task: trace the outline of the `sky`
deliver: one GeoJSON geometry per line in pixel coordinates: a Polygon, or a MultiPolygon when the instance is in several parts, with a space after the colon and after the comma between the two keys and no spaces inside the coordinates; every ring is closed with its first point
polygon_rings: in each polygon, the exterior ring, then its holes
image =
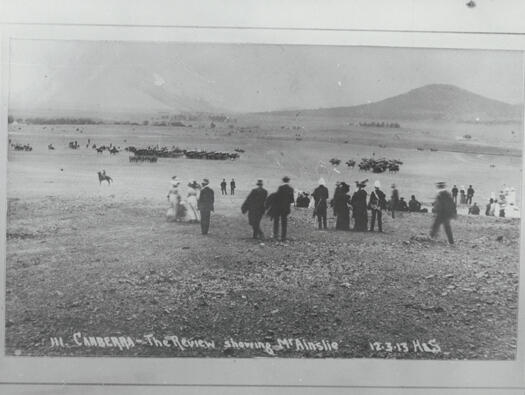
{"type": "Polygon", "coordinates": [[[520,52],[500,51],[422,49],[370,47],[179,43],[148,43],[140,42],[11,40],[10,47],[9,107],[17,109],[78,109],[90,111],[222,111],[245,112],[349,106],[377,101],[429,84],[452,84],[490,98],[510,103],[523,103],[523,73],[522,56],[520,52]]]}

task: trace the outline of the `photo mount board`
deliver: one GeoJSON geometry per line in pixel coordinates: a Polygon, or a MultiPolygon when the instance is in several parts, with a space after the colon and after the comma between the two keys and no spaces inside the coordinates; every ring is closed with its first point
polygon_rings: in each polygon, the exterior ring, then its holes
{"type": "MultiPolygon", "coordinates": [[[[231,22],[245,21],[233,9],[240,3],[231,2],[222,22],[220,13],[215,16],[216,20],[199,20],[196,14],[180,12],[176,18],[179,26],[172,25],[166,16],[158,18],[163,12],[152,13],[150,5],[141,3],[152,22],[133,25],[129,14],[118,16],[115,10],[126,8],[123,2],[111,2],[112,12],[97,14],[95,7],[79,17],[75,9],[65,7],[60,18],[51,13],[44,16],[22,16],[22,11],[3,22],[1,34],[2,84],[1,129],[2,141],[7,141],[7,107],[9,91],[9,42],[14,39],[93,40],[159,42],[170,42],[361,46],[418,48],[471,49],[525,51],[525,35],[514,22],[516,15],[523,15],[523,6],[512,2],[516,10],[510,13],[511,6],[498,8],[493,20],[504,19],[508,14],[512,32],[506,29],[481,31],[483,24],[469,13],[461,1],[461,17],[443,20],[444,28],[436,27],[435,19],[425,12],[416,22],[400,18],[399,25],[378,26],[374,19],[378,10],[368,6],[369,18],[363,18],[358,28],[345,27],[340,24],[330,29],[327,18],[312,24],[316,9],[311,3],[295,26],[263,27],[259,21],[272,22],[273,12],[286,10],[288,6],[274,3],[263,10],[250,3],[254,10],[253,23],[242,26],[231,22]],[[432,25],[432,29],[425,29],[425,21],[432,25]],[[370,28],[365,26],[368,19],[370,28]]],[[[307,386],[362,388],[449,388],[458,387],[476,389],[492,388],[515,389],[525,388],[524,370],[525,342],[523,335],[523,309],[519,308],[518,351],[516,361],[437,361],[362,359],[336,360],[254,358],[250,359],[170,358],[144,358],[8,357],[2,356],[0,362],[0,383],[67,383],[148,384],[226,386],[307,386]]],[[[1,191],[2,207],[1,215],[2,233],[6,235],[6,189],[7,159],[1,163],[2,185],[1,191]]],[[[0,277],[2,306],[5,306],[5,259],[6,239],[2,236],[1,245],[4,268],[0,277]]],[[[414,5],[409,1],[395,9],[415,13],[414,5]]],[[[448,12],[457,10],[457,4],[445,1],[443,7],[448,12]]],[[[525,302],[524,287],[520,286],[519,306],[525,302]]],[[[48,10],[58,10],[59,2],[48,2],[48,10]]],[[[1,158],[7,158],[7,146],[2,144],[1,158]]],[[[523,257],[524,236],[522,232],[520,257],[523,257]]],[[[520,269],[520,285],[524,279],[524,271],[520,269]]],[[[0,335],[4,340],[5,328],[2,324],[0,335]]],[[[490,15],[484,14],[481,22],[486,22],[490,15]]],[[[10,11],[15,9],[14,2],[9,2],[10,11]]],[[[4,356],[4,343],[0,352],[4,356]]],[[[479,1],[479,9],[485,2],[479,1]]]]}

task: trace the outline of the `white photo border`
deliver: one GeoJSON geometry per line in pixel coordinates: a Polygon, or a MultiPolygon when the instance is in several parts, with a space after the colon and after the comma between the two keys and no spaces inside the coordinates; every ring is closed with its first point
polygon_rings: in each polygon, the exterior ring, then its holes
{"type": "MultiPolygon", "coordinates": [[[[83,18],[75,13],[68,23],[44,16],[29,18],[17,24],[11,16],[1,27],[1,95],[0,118],[0,202],[0,245],[2,268],[0,272],[0,302],[1,310],[0,341],[0,383],[83,384],[126,384],[131,385],[160,384],[171,386],[246,386],[342,388],[463,388],[478,389],[497,388],[513,390],[525,388],[525,338],[522,334],[525,322],[524,310],[519,308],[518,346],[517,359],[513,361],[445,361],[354,359],[319,359],[257,358],[246,359],[216,358],[175,358],[63,357],[4,357],[5,323],[5,279],[7,195],[7,109],[9,93],[9,42],[16,39],[165,42],[356,46],[501,50],[519,51],[525,54],[525,33],[521,31],[513,32],[491,28],[489,32],[479,32],[475,25],[472,32],[428,32],[412,29],[396,30],[389,26],[387,31],[377,31],[373,22],[370,29],[338,29],[298,27],[260,28],[256,16],[251,15],[252,26],[224,27],[209,24],[190,27],[191,23],[175,26],[153,24],[133,26],[126,22],[109,24],[101,14],[102,23],[95,24],[96,15],[88,15],[86,24],[78,21],[83,18]]],[[[525,306],[525,270],[520,270],[519,306],[525,306]]],[[[521,231],[520,268],[523,264],[525,237],[521,231]]],[[[56,1],[43,1],[42,3],[61,3],[56,1]]],[[[522,177],[522,195],[525,190],[522,177]]]]}

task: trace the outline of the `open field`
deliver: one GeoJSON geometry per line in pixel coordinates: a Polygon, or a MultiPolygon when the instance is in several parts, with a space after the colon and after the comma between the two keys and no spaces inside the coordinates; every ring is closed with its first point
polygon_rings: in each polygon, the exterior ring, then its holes
{"type": "MultiPolygon", "coordinates": [[[[443,241],[426,240],[432,217],[428,214],[406,214],[395,220],[385,218],[384,234],[316,231],[310,211],[297,209],[291,214],[290,243],[253,242],[246,218],[240,214],[240,205],[258,177],[271,192],[279,185],[282,175],[290,175],[294,188],[312,191],[321,175],[326,178],[331,194],[335,181],[380,180],[386,192],[393,181],[407,200],[413,194],[428,207],[432,203],[435,181],[475,186],[475,200],[483,207],[490,195],[505,186],[516,186],[520,204],[521,138],[516,125],[411,124],[398,129],[370,129],[322,119],[303,120],[303,129],[289,130],[298,120],[254,115],[240,119],[235,127],[154,128],[106,125],[72,126],[10,125],[10,140],[33,145],[33,152],[9,152],[8,175],[6,346],[8,354],[37,355],[186,356],[269,356],[264,350],[235,350],[222,347],[225,339],[268,342],[273,345],[285,338],[338,342],[339,350],[315,352],[293,348],[274,352],[283,357],[360,357],[502,359],[514,358],[516,346],[519,252],[519,220],[460,216],[452,225],[457,244],[452,248],[443,241]],[[216,193],[216,208],[209,237],[201,236],[198,226],[165,222],[166,194],[173,174],[187,181],[209,178],[216,193]],[[130,164],[126,151],[111,157],[84,147],[89,137],[92,143],[143,146],[152,144],[231,151],[238,146],[246,151],[236,162],[161,158],[156,164],[130,164]],[[72,346],[75,331],[90,336],[128,336],[138,340],[149,334],[213,340],[220,346],[207,350],[157,347],[142,343],[130,348],[72,346]],[[373,155],[405,162],[396,175],[366,173],[340,165],[335,171],[327,162],[333,157],[358,160],[373,155]],[[441,351],[373,351],[370,342],[428,342],[434,338],[441,351]],[[220,196],[220,179],[236,178],[237,195],[220,196]],[[103,168],[115,181],[111,186],[99,185],[96,172],[103,168]],[[71,347],[50,347],[50,337],[61,336],[71,347]],[[70,151],[66,143],[77,139],[82,149],[70,151]],[[457,140],[466,133],[473,135],[471,141],[457,140]],[[46,150],[49,143],[55,144],[56,151],[46,150]]],[[[269,235],[270,225],[266,219],[263,230],[269,235]]]]}

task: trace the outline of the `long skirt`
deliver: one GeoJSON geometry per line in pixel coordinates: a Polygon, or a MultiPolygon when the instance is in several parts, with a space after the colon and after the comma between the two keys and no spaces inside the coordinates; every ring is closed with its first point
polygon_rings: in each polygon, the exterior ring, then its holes
{"type": "Polygon", "coordinates": [[[186,216],[187,216],[186,220],[190,222],[196,222],[200,221],[200,213],[198,210],[197,203],[197,199],[192,197],[188,197],[188,199],[185,205],[187,209],[187,211],[186,216]]]}
{"type": "Polygon", "coordinates": [[[349,230],[350,228],[350,219],[349,210],[342,210],[339,212],[337,212],[336,217],[336,230],[349,230]]]}
{"type": "Polygon", "coordinates": [[[354,218],[355,222],[354,229],[356,231],[367,231],[368,229],[368,214],[366,209],[364,210],[354,210],[354,218]]]}

